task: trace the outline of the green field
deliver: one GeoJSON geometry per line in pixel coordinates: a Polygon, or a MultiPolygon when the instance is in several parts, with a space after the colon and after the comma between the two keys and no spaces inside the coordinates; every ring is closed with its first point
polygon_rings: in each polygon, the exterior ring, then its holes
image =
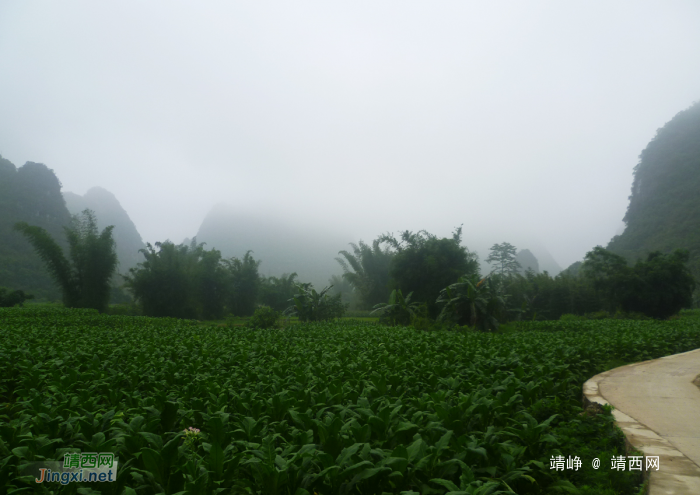
{"type": "Polygon", "coordinates": [[[151,494],[161,493],[340,494],[425,494],[568,493],[605,494],[638,494],[641,476],[609,470],[610,455],[625,455],[623,441],[608,412],[590,417],[581,414],[581,383],[614,364],[638,361],[700,348],[700,326],[693,317],[664,322],[619,320],[531,323],[508,333],[432,332],[382,326],[372,322],[348,321],[292,325],[287,328],[262,331],[200,324],[184,320],[102,315],[92,311],[48,308],[0,309],[0,492],[151,494]],[[116,483],[38,484],[24,474],[23,466],[34,461],[61,459],[68,451],[115,452],[120,461],[116,483]],[[580,470],[551,471],[552,455],[579,456],[584,464],[580,470]],[[603,468],[595,472],[590,466],[593,457],[601,457],[603,468]],[[186,436],[182,431],[191,427],[202,432],[186,436]]]}

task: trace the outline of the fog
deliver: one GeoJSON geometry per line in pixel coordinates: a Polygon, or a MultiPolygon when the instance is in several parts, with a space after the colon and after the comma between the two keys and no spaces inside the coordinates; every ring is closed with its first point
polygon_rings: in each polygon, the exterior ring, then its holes
{"type": "Polygon", "coordinates": [[[446,237],[462,223],[464,244],[484,254],[491,244],[507,241],[521,248],[543,245],[563,268],[578,260],[595,245],[605,245],[621,228],[638,156],[660,127],[700,97],[700,3],[696,1],[634,2],[259,2],[0,2],[0,154],[20,167],[25,161],[43,162],[55,171],[65,190],[80,194],[97,185],[115,194],[146,242],[192,238],[213,206],[224,203],[237,211],[269,215],[297,227],[369,242],[383,232],[422,229],[446,237]]]}

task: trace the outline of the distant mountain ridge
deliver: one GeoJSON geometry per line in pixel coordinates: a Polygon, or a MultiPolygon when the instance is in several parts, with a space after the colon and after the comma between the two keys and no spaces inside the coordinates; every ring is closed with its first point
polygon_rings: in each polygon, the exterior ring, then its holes
{"type": "Polygon", "coordinates": [[[559,274],[563,270],[562,268],[550,253],[550,252],[540,245],[535,242],[535,246],[531,246],[529,250],[535,257],[537,259],[540,272],[548,272],[549,275],[553,277],[559,274]]]}
{"type": "Polygon", "coordinates": [[[520,273],[523,274],[529,270],[531,270],[536,274],[540,273],[539,264],[537,259],[532,253],[529,249],[523,249],[518,252],[516,256],[516,260],[520,265],[520,273]]]}
{"type": "Polygon", "coordinates": [[[341,267],[335,260],[340,250],[347,249],[350,241],[343,239],[336,235],[327,234],[320,230],[302,227],[262,214],[243,213],[225,205],[219,204],[212,208],[203,221],[196,236],[197,243],[205,242],[207,250],[214,248],[221,251],[223,257],[242,257],[248,250],[252,250],[254,259],[262,261],[259,271],[264,276],[274,276],[296,272],[301,282],[310,282],[318,289],[326,286],[330,277],[342,273],[341,267]]]}

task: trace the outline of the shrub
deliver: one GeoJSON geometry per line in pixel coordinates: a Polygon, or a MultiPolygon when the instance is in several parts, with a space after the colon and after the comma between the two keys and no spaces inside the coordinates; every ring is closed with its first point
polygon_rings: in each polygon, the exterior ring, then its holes
{"type": "Polygon", "coordinates": [[[0,307],[12,307],[16,305],[23,306],[23,304],[26,300],[35,298],[34,296],[29,294],[25,294],[22,290],[17,290],[10,292],[7,288],[0,287],[0,307]]]}
{"type": "Polygon", "coordinates": [[[114,304],[109,306],[106,312],[107,314],[117,316],[140,316],[141,312],[139,308],[136,304],[133,303],[129,304],[114,304]]]}
{"type": "Polygon", "coordinates": [[[258,329],[267,329],[275,326],[281,314],[277,311],[268,306],[260,306],[255,310],[253,315],[250,319],[248,325],[251,327],[258,329]]]}
{"type": "Polygon", "coordinates": [[[597,320],[610,319],[610,314],[606,311],[602,310],[604,311],[600,311],[589,313],[584,314],[584,319],[593,320],[597,320]]]}
{"type": "Polygon", "coordinates": [[[569,314],[564,314],[560,316],[559,320],[562,321],[569,322],[578,321],[582,321],[586,319],[585,317],[578,315],[567,313],[569,314]]]}
{"type": "Polygon", "coordinates": [[[337,318],[341,318],[344,316],[347,309],[347,304],[342,303],[342,298],[341,294],[335,294],[337,295],[329,296],[322,301],[319,310],[319,320],[327,320],[337,318]]]}

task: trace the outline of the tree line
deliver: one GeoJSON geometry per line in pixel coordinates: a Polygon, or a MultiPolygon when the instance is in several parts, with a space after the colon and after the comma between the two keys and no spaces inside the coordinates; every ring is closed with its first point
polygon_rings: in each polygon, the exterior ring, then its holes
{"type": "MultiPolygon", "coordinates": [[[[132,294],[144,315],[213,320],[228,315],[250,317],[260,305],[297,315],[302,320],[316,320],[341,316],[346,309],[340,298],[352,292],[360,308],[374,311],[386,323],[427,327],[434,323],[474,327],[486,331],[495,330],[501,322],[523,319],[556,319],[565,314],[580,315],[597,311],[639,313],[655,318],[666,318],[691,305],[695,282],[687,267],[688,252],[678,251],[670,254],[654,253],[630,267],[623,258],[600,247],[589,252],[578,270],[570,269],[552,278],[548,273],[522,272],[516,258],[517,248],[506,242],[493,245],[486,260],[493,268],[489,274],[481,275],[478,255],[462,245],[462,230],[460,226],[448,238],[440,238],[426,231],[383,234],[370,244],[361,241],[340,252],[337,261],[345,273],[331,281],[338,286],[333,293],[330,286],[320,291],[298,281],[295,273],[272,278],[259,275],[260,262],[250,250],[242,257],[223,258],[217,249],[208,250],[194,240],[188,245],[168,242],[149,244],[141,251],[145,260],[124,276],[125,286],[132,294]]],[[[110,295],[110,280],[116,269],[117,260],[111,226],[99,233],[93,212],[86,210],[64,229],[69,248],[67,256],[59,245],[44,229],[21,222],[15,226],[32,244],[62,291],[64,304],[69,307],[87,307],[106,312],[110,295]]]]}
{"type": "MultiPolygon", "coordinates": [[[[203,243],[198,244],[194,238],[189,245],[177,245],[168,241],[147,246],[140,251],[145,260],[123,277],[124,286],[133,296],[142,314],[148,316],[211,320],[221,318],[226,314],[244,317],[253,315],[257,306],[264,305],[280,312],[295,305],[295,299],[303,298],[311,290],[310,284],[298,282],[296,273],[284,274],[279,277],[264,277],[259,274],[260,260],[255,260],[251,250],[242,257],[223,258],[217,249],[206,250],[203,243]]],[[[23,234],[35,248],[51,276],[62,292],[64,306],[69,307],[93,308],[101,312],[106,312],[110,301],[111,279],[117,268],[116,246],[112,236],[112,225],[99,233],[94,213],[87,209],[80,215],[75,215],[64,231],[69,247],[67,255],[57,242],[45,229],[22,222],[16,224],[15,229],[23,234]]],[[[317,303],[326,315],[332,307],[336,314],[343,309],[339,307],[340,296],[334,297],[324,294],[317,303]]],[[[21,303],[18,292],[3,298],[10,302],[21,303]]],[[[302,319],[309,318],[308,312],[303,314],[302,319]]]]}
{"type": "Polygon", "coordinates": [[[338,261],[345,271],[343,276],[353,285],[364,308],[373,308],[390,324],[405,324],[430,320],[488,330],[497,330],[499,323],[527,319],[558,319],[565,314],[580,315],[667,318],[692,305],[695,281],[688,267],[689,252],[680,250],[667,254],[656,251],[630,266],[625,259],[599,246],[587,253],[584,262],[553,277],[546,272],[522,271],[516,259],[517,248],[509,243],[494,244],[486,261],[492,266],[492,271],[485,275],[480,274],[477,255],[461,245],[462,230],[458,227],[451,238],[438,238],[424,231],[417,233],[403,232],[398,239],[387,233],[369,244],[362,242],[352,245],[352,251],[341,251],[338,261]]]}

